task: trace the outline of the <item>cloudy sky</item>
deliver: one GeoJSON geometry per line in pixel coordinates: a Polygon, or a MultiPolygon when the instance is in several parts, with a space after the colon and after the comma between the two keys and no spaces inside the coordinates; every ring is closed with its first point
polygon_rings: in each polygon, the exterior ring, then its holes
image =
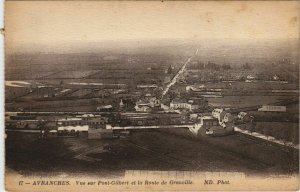
{"type": "Polygon", "coordinates": [[[13,49],[21,45],[44,44],[54,47],[64,42],[75,42],[79,44],[82,42],[92,42],[106,40],[117,40],[158,39],[178,38],[203,39],[213,38],[218,39],[230,38],[235,39],[275,39],[298,38],[299,32],[299,1],[293,1],[286,2],[278,1],[245,2],[235,1],[228,2],[204,1],[193,1],[157,2],[151,1],[143,2],[129,1],[125,2],[113,1],[54,1],[50,2],[44,1],[6,1],[6,8],[5,22],[6,34],[6,44],[7,48],[13,49]]]}

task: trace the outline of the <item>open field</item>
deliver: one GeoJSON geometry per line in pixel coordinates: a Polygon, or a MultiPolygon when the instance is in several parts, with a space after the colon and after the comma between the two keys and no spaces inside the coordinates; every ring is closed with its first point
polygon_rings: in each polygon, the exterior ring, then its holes
{"type": "MultiPolygon", "coordinates": [[[[203,85],[206,87],[204,88],[213,89],[224,89],[243,90],[290,90],[298,90],[298,85],[293,83],[289,83],[271,82],[260,81],[255,83],[251,83],[239,81],[234,81],[236,82],[210,82],[198,83],[194,83],[194,85],[195,87],[203,85]]],[[[203,73],[207,73],[210,71],[204,71],[202,70],[203,73]]],[[[194,74],[189,71],[189,74],[194,74]]],[[[238,73],[238,70],[235,71],[238,73]]]]}
{"type": "Polygon", "coordinates": [[[299,142],[299,125],[298,123],[286,122],[256,122],[254,127],[250,124],[239,125],[240,128],[263,134],[267,136],[271,136],[277,139],[286,141],[291,142],[295,143],[293,144],[298,144],[299,142]]]}
{"type": "MultiPolygon", "coordinates": [[[[284,97],[280,96],[265,96],[255,95],[253,96],[225,96],[221,98],[208,98],[208,102],[213,106],[218,107],[230,107],[234,108],[239,107],[245,107],[259,105],[263,105],[271,103],[277,102],[283,99],[284,97]]],[[[290,97],[285,97],[285,98],[289,98],[290,97]]]]}
{"type": "Polygon", "coordinates": [[[139,169],[154,170],[182,170],[205,171],[235,171],[244,172],[248,174],[292,173],[298,170],[298,152],[295,150],[286,149],[275,146],[269,145],[238,135],[234,135],[226,137],[210,138],[204,138],[196,140],[191,139],[166,133],[145,131],[147,132],[133,132],[128,140],[90,140],[74,138],[56,138],[45,140],[40,140],[35,136],[23,134],[21,135],[8,135],[6,142],[6,161],[8,167],[21,173],[26,175],[31,174],[59,174],[63,173],[68,175],[89,173],[101,176],[107,176],[107,170],[110,170],[111,176],[116,175],[122,175],[125,170],[139,169]],[[79,160],[75,157],[82,154],[90,159],[96,159],[96,161],[79,160]],[[104,146],[110,146],[110,150],[100,150],[104,146]],[[90,150],[95,148],[99,148],[99,150],[90,150]]]}

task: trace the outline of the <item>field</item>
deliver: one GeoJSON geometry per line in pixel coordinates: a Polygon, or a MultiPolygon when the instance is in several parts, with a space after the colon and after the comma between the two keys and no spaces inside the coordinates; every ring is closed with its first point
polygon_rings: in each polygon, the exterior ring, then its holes
{"type": "MultiPolygon", "coordinates": [[[[277,102],[283,99],[284,97],[280,96],[265,96],[255,95],[253,96],[225,96],[221,98],[208,98],[208,101],[210,105],[217,107],[230,107],[235,108],[253,106],[258,105],[262,105],[277,102]]],[[[285,98],[289,98],[290,97],[285,97],[285,98]]]]}
{"type": "MultiPolygon", "coordinates": [[[[147,92],[155,95],[154,91],[146,89],[141,90],[137,90],[137,85],[154,85],[158,87],[164,85],[166,77],[172,78],[188,55],[191,51],[186,51],[177,56],[178,50],[173,51],[171,48],[157,50],[157,48],[151,47],[145,52],[136,51],[127,53],[116,51],[109,53],[80,53],[60,54],[56,53],[26,54],[15,54],[7,56],[6,73],[7,86],[5,86],[6,107],[6,111],[18,111],[22,110],[45,111],[54,111],[66,109],[67,111],[88,110],[96,111],[97,106],[106,105],[115,105],[119,103],[121,97],[118,92],[128,93],[137,92],[136,96],[140,97],[147,92]],[[21,80],[30,83],[25,87],[18,87],[9,83],[8,80],[21,80]],[[165,72],[171,67],[172,71],[165,72]],[[31,74],[40,74],[38,76],[31,74]],[[19,73],[18,77],[15,73],[19,73]]],[[[133,102],[135,102],[134,96],[132,98],[133,102]]],[[[161,91],[157,89],[156,92],[161,91]]]]}
{"type": "MultiPolygon", "coordinates": [[[[230,89],[228,88],[235,90],[280,90],[296,90],[298,89],[297,84],[291,84],[276,82],[265,82],[261,81],[257,83],[250,83],[238,81],[236,82],[210,82],[198,83],[194,83],[195,87],[199,86],[200,85],[204,85],[206,88],[211,89],[211,88],[218,89],[230,89]]],[[[209,71],[204,71],[202,72],[206,73],[209,71]]]]}
{"type": "Polygon", "coordinates": [[[298,123],[286,122],[256,122],[254,128],[250,127],[253,125],[242,125],[238,126],[243,129],[252,130],[250,131],[255,132],[263,134],[267,136],[271,136],[279,140],[288,141],[288,142],[292,142],[295,144],[299,144],[299,125],[298,123]]]}
{"type": "Polygon", "coordinates": [[[214,171],[237,171],[252,174],[293,173],[298,170],[298,151],[270,145],[247,138],[240,135],[234,135],[226,137],[210,138],[204,138],[195,140],[160,132],[133,132],[128,140],[90,140],[74,138],[54,138],[46,140],[40,140],[35,136],[23,134],[21,135],[8,135],[6,142],[6,160],[8,168],[15,170],[24,175],[45,175],[49,174],[53,175],[60,174],[70,175],[75,174],[94,174],[100,177],[111,177],[123,175],[125,170],[171,170],[214,171]],[[103,146],[109,146],[110,150],[103,150],[103,146]]]}

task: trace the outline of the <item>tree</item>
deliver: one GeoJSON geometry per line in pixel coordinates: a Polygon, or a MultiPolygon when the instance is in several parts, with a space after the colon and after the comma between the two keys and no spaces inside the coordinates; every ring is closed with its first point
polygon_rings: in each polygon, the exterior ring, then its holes
{"type": "Polygon", "coordinates": [[[70,132],[71,137],[72,136],[75,136],[76,134],[75,130],[73,128],[70,132]]]}
{"type": "Polygon", "coordinates": [[[248,64],[250,63],[245,63],[242,67],[243,69],[248,70],[252,69],[250,65],[248,64]]]}
{"type": "Polygon", "coordinates": [[[285,144],[288,140],[289,142],[289,134],[288,130],[284,130],[283,133],[283,138],[285,144]]]}
{"type": "Polygon", "coordinates": [[[170,74],[172,74],[173,70],[172,71],[172,67],[171,64],[167,70],[167,73],[170,74]]]}
{"type": "Polygon", "coordinates": [[[223,64],[222,67],[223,70],[227,70],[231,69],[231,68],[230,64],[223,64]]]}
{"type": "Polygon", "coordinates": [[[252,119],[249,124],[249,126],[248,130],[251,134],[255,131],[256,123],[253,119],[252,119]]]}
{"type": "Polygon", "coordinates": [[[168,96],[169,94],[170,101],[171,101],[177,97],[177,96],[176,92],[172,91],[169,91],[168,96]]]}
{"type": "Polygon", "coordinates": [[[267,139],[270,135],[271,137],[271,129],[269,128],[265,128],[264,131],[264,133],[267,137],[267,139]]]}

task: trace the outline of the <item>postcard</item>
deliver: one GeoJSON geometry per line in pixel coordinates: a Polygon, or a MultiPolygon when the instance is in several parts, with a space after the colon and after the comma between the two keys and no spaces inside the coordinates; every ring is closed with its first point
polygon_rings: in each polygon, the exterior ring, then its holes
{"type": "Polygon", "coordinates": [[[299,1],[23,1],[7,0],[5,4],[5,183],[7,191],[168,191],[272,191],[299,190],[299,1]]]}

